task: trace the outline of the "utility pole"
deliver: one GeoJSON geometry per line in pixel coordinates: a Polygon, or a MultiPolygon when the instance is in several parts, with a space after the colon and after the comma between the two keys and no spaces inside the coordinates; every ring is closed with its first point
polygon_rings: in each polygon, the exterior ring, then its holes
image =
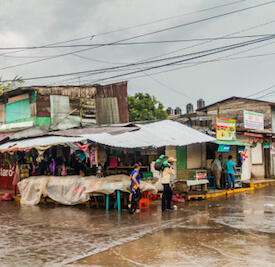
{"type": "Polygon", "coordinates": [[[82,124],[83,112],[83,99],[84,98],[80,97],[80,125],[82,128],[82,124]]]}

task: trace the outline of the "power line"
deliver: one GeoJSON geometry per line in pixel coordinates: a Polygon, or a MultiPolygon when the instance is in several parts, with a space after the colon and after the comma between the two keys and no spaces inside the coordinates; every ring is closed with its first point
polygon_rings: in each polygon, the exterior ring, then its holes
{"type": "Polygon", "coordinates": [[[170,87],[171,86],[168,86],[165,84],[154,78],[150,75],[144,72],[143,72],[144,74],[159,84],[163,86],[171,91],[175,92],[176,93],[191,99],[196,100],[197,100],[196,98],[189,96],[170,87]]]}
{"type": "MultiPolygon", "coordinates": [[[[150,74],[151,76],[153,75],[165,73],[173,71],[178,70],[185,68],[193,67],[201,64],[214,62],[219,61],[235,59],[247,58],[251,58],[259,56],[271,55],[275,55],[275,53],[266,54],[260,55],[255,55],[243,57],[233,58],[225,59],[226,57],[230,57],[230,56],[239,54],[244,53],[250,51],[254,49],[257,49],[264,46],[265,45],[263,45],[244,51],[243,51],[226,56],[221,57],[216,59],[204,61],[196,62],[197,63],[189,62],[184,62],[176,65],[188,64],[192,64],[192,65],[181,67],[175,68],[168,70],[157,72],[150,74]]],[[[144,75],[140,75],[132,77],[131,78],[131,79],[140,78],[148,75],[146,75],[146,74],[144,75]]],[[[74,78],[73,78],[66,80],[62,81],[62,82],[72,80],[76,79],[74,78]]],[[[91,75],[84,75],[81,77],[86,77],[91,75]]],[[[268,43],[267,45],[269,45],[268,43]]]]}
{"type": "MultiPolygon", "coordinates": [[[[149,25],[152,24],[162,22],[181,17],[190,15],[207,11],[227,6],[232,5],[246,1],[247,0],[240,0],[234,2],[220,5],[200,10],[182,14],[180,15],[170,17],[145,23],[140,24],[127,27],[114,30],[101,33],[97,34],[90,35],[59,42],[57,42],[45,45],[39,46],[37,48],[33,48],[33,49],[44,48],[54,45],[62,44],[70,42],[78,41],[86,39],[92,39],[95,37],[102,36],[114,33],[131,29],[149,25]]],[[[19,51],[12,52],[10,53],[15,53],[25,51],[25,49],[23,49],[19,51]]],[[[0,56],[2,55],[4,54],[0,54],[0,56]]]]}
{"type": "MultiPolygon", "coordinates": [[[[168,63],[161,65],[150,67],[149,67],[145,69],[133,72],[122,74],[114,76],[107,78],[105,78],[97,80],[97,82],[100,82],[108,79],[120,77],[136,73],[143,71],[146,71],[158,68],[174,65],[187,61],[188,61],[199,58],[211,55],[218,53],[219,53],[233,49],[235,49],[248,45],[255,44],[255,41],[254,43],[244,44],[233,47],[228,48],[228,47],[217,51],[211,52],[201,55],[196,56],[186,59],[181,60],[174,62],[168,63]]],[[[264,40],[260,41],[261,42],[264,40]]]]}
{"type": "MultiPolygon", "coordinates": [[[[275,90],[272,91],[257,98],[255,99],[257,100],[261,98],[262,98],[273,95],[275,92],[275,90]]],[[[275,86],[274,84],[273,88],[275,86]]]]}
{"type": "MultiPolygon", "coordinates": [[[[221,37],[227,37],[244,32],[254,29],[264,26],[268,25],[275,22],[275,20],[271,20],[271,21],[266,22],[252,27],[246,28],[240,31],[234,32],[230,34],[223,36],[221,37]]],[[[179,51],[185,50],[189,48],[193,48],[193,47],[202,45],[213,41],[208,41],[206,42],[205,42],[191,46],[181,49],[177,50],[167,53],[153,57],[145,59],[147,60],[138,61],[137,63],[142,62],[146,62],[152,59],[158,58],[164,55],[172,54],[179,51]]],[[[181,67],[179,68],[175,68],[166,72],[168,72],[181,69],[187,67],[181,67]]],[[[89,58],[77,55],[76,56],[89,60],[94,61],[94,60],[89,58]]],[[[138,75],[140,76],[136,76],[133,78],[138,78],[146,76],[147,75],[138,75]]],[[[165,72],[163,71],[159,72],[157,72],[153,74],[150,75],[153,75],[163,73],[165,72]]],[[[200,62],[203,63],[213,62],[216,60],[211,60],[209,61],[200,62]]],[[[188,67],[191,67],[199,65],[201,63],[197,63],[188,67]]],[[[69,79],[62,81],[61,82],[73,80],[76,78],[72,78],[70,79],[69,79]]],[[[184,64],[192,64],[192,62],[188,63],[181,63],[184,64]]],[[[234,55],[242,53],[245,53],[243,52],[239,52],[241,53],[232,54],[234,55]]],[[[217,60],[219,60],[224,58],[226,57],[222,57],[217,60]]],[[[83,75],[82,77],[87,77],[87,75],[83,75]]],[[[109,62],[107,63],[111,64],[113,63],[109,62]]],[[[250,50],[245,50],[248,51],[250,50]]]]}
{"type": "MultiPolygon", "coordinates": [[[[137,66],[146,64],[150,64],[165,61],[178,59],[183,57],[192,56],[196,56],[191,58],[190,58],[183,60],[176,61],[168,63],[161,65],[153,66],[146,69],[144,69],[144,71],[156,68],[173,65],[194,59],[226,51],[233,49],[239,48],[245,46],[255,44],[261,42],[262,42],[275,38],[275,35],[263,38],[259,38],[255,40],[238,43],[231,45],[216,48],[187,54],[161,59],[151,61],[135,63],[119,66],[108,68],[98,69],[78,72],[52,75],[36,77],[28,78],[24,78],[25,81],[30,80],[52,78],[82,74],[89,73],[90,76],[93,73],[98,73],[96,74],[107,72],[114,70],[125,68],[133,66],[137,66]],[[196,55],[202,54],[204,55],[198,56],[196,55]]],[[[2,82],[7,82],[11,80],[6,80],[2,82]]],[[[126,74],[122,74],[123,77],[126,74]]],[[[138,71],[139,72],[143,70],[138,71]]]]}
{"type": "Polygon", "coordinates": [[[252,96],[254,96],[261,93],[269,90],[275,87],[275,84],[273,85],[272,86],[257,92],[247,96],[246,98],[248,98],[252,96]]]}
{"type": "Polygon", "coordinates": [[[221,14],[202,19],[191,22],[178,25],[161,29],[146,33],[138,35],[133,37],[125,38],[121,40],[108,43],[98,46],[90,48],[91,47],[73,52],[70,52],[62,54],[57,55],[43,59],[36,60],[23,63],[6,67],[2,68],[0,68],[0,70],[3,70],[12,68],[26,65],[41,62],[46,60],[53,59],[73,54],[82,52],[101,47],[109,46],[118,43],[135,39],[148,36],[155,34],[164,32],[184,27],[214,19],[229,15],[235,14],[238,13],[252,9],[260,7],[271,4],[273,4],[275,1],[272,1],[268,2],[256,5],[241,9],[236,10],[221,14]]]}
{"type": "MultiPolygon", "coordinates": [[[[257,35],[240,36],[224,37],[219,37],[199,38],[187,39],[167,40],[152,41],[134,42],[127,42],[115,43],[111,45],[118,46],[138,45],[157,44],[175,43],[184,42],[196,42],[200,41],[225,40],[237,39],[250,38],[255,38],[269,36],[273,34],[259,34],[257,35]]],[[[85,44],[65,45],[53,45],[44,47],[42,47],[46,49],[61,48],[65,48],[84,47],[88,47],[103,46],[107,44],[105,43],[97,43],[93,44],[85,44]]],[[[24,49],[29,50],[41,48],[40,46],[35,47],[29,46],[31,47],[0,47],[0,50],[13,50],[24,49]]],[[[9,57],[11,56],[0,55],[0,56],[9,57]]]]}

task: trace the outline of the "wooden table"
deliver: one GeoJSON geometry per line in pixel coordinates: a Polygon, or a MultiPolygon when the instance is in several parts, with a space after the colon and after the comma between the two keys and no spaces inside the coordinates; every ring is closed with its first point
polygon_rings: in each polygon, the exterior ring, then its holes
{"type": "MultiPolygon", "coordinates": [[[[114,173],[117,174],[118,170],[125,170],[130,171],[128,170],[133,170],[133,166],[125,166],[109,167],[108,165],[107,170],[107,175],[110,175],[110,171],[114,170],[112,171],[116,172],[114,173]]],[[[149,166],[140,166],[141,171],[142,170],[149,171],[149,166]]]]}

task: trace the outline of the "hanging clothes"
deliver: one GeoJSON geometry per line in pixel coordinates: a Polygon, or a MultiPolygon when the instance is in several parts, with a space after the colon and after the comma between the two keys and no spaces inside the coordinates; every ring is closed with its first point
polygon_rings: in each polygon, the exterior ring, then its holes
{"type": "Polygon", "coordinates": [[[81,144],[77,142],[78,143],[76,143],[79,148],[83,151],[84,151],[84,152],[88,149],[89,145],[90,144],[82,145],[81,144]]]}
{"type": "Polygon", "coordinates": [[[55,175],[55,171],[56,163],[54,159],[52,159],[52,162],[50,164],[50,171],[51,175],[55,175]]]}
{"type": "Polygon", "coordinates": [[[82,161],[84,161],[85,157],[85,155],[83,151],[76,151],[76,154],[78,158],[82,161]]]}
{"type": "Polygon", "coordinates": [[[90,167],[92,167],[93,163],[93,149],[94,148],[90,147],[90,167]]]}
{"type": "Polygon", "coordinates": [[[67,172],[65,164],[62,164],[61,167],[61,174],[60,172],[61,176],[66,176],[67,174],[67,172]]]}
{"type": "Polygon", "coordinates": [[[97,168],[98,166],[98,150],[99,149],[95,148],[95,161],[97,168]]]}
{"type": "Polygon", "coordinates": [[[19,164],[16,164],[14,176],[13,180],[12,185],[17,185],[17,184],[20,180],[20,171],[19,164]]]}
{"type": "Polygon", "coordinates": [[[102,166],[104,166],[107,160],[107,154],[105,150],[101,149],[98,151],[98,163],[102,166]]]}

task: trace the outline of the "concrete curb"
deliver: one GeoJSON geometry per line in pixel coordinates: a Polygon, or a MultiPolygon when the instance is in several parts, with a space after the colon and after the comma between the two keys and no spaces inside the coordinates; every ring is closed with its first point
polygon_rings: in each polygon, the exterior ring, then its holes
{"type": "Polygon", "coordinates": [[[230,195],[238,193],[242,193],[250,191],[253,191],[257,189],[264,188],[270,186],[275,186],[275,181],[267,181],[269,182],[254,183],[250,183],[250,187],[246,188],[242,188],[233,190],[227,190],[223,192],[211,193],[206,194],[206,198],[214,198],[223,196],[228,195],[230,195]]]}

